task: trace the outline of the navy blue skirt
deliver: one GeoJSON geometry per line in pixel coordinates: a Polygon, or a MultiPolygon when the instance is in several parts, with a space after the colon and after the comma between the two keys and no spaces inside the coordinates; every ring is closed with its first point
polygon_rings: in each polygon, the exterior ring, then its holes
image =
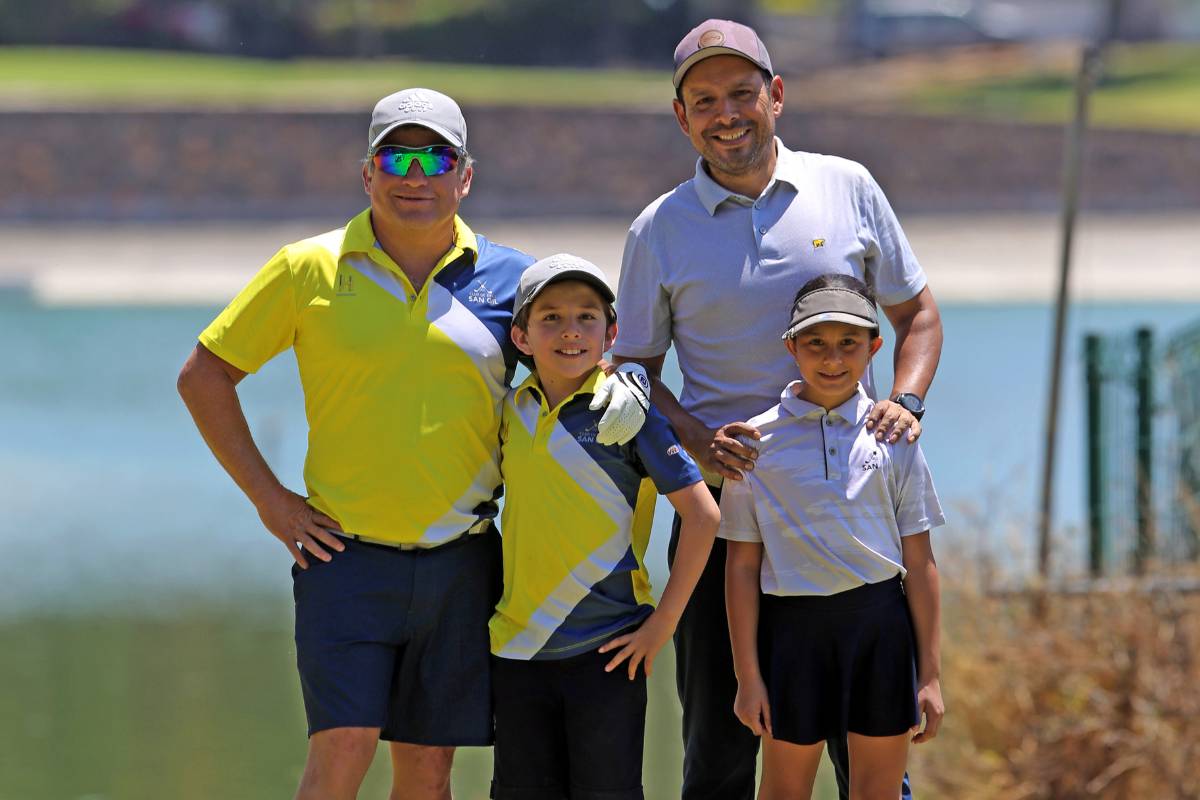
{"type": "Polygon", "coordinates": [[[893,736],[902,734],[918,723],[915,635],[900,576],[828,596],[761,596],[759,640],[760,666],[768,692],[774,738],[797,744],[812,744],[850,732],[868,736],[893,736]]]}

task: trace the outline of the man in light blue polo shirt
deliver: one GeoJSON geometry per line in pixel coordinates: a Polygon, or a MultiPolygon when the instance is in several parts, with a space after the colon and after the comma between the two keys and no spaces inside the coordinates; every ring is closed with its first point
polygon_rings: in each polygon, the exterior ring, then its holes
{"type": "MultiPolygon", "coordinates": [[[[779,377],[798,372],[776,335],[798,287],[817,275],[842,271],[872,286],[896,332],[894,383],[886,399],[874,405],[869,425],[879,438],[919,437],[924,396],[936,370],[942,339],[940,316],[924,275],[884,194],[863,165],[835,157],[788,150],[773,134],[785,98],[782,78],[773,74],[767,50],[753,29],[726,20],[707,20],[685,36],[675,51],[675,111],[680,127],[700,155],[694,177],[651,203],[632,225],[627,239],[618,293],[618,313],[623,322],[613,349],[615,361],[639,361],[657,378],[669,347],[675,345],[684,381],[678,400],[657,380],[652,401],[666,415],[717,495],[722,480],[739,480],[758,454],[735,438],[758,436],[744,421],[777,403],[779,377]]],[[[724,545],[720,540],[676,632],[677,680],[684,716],[684,800],[752,798],[757,742],[731,711],[736,690],[724,606],[724,545]]],[[[829,742],[845,798],[845,742],[829,742]]],[[[877,393],[868,373],[863,383],[872,397],[877,393]]]]}

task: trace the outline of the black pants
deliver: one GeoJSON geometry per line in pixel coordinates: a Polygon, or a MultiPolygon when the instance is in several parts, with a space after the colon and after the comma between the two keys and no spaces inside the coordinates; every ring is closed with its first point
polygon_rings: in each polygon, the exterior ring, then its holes
{"type": "Polygon", "coordinates": [[[592,651],[562,660],[521,661],[492,657],[492,685],[494,693],[496,736],[492,797],[496,800],[644,800],[641,781],[647,696],[645,672],[640,671],[637,679],[630,681],[624,668],[605,673],[604,667],[613,656],[592,651]]]}
{"type": "MultiPolygon", "coordinates": [[[[675,634],[677,688],[683,711],[684,766],[682,800],[753,800],[755,793],[755,771],[759,739],[734,716],[733,706],[737,690],[725,605],[724,580],[726,540],[717,539],[705,569],[681,618],[675,634]]],[[[828,754],[834,766],[841,800],[849,800],[849,753],[845,736],[827,740],[828,754]]],[[[668,551],[668,563],[673,564],[679,536],[680,518],[675,514],[668,551]]],[[[906,773],[901,798],[912,800],[906,773]]],[[[720,500],[720,490],[709,487],[715,499],[720,500]]]]}

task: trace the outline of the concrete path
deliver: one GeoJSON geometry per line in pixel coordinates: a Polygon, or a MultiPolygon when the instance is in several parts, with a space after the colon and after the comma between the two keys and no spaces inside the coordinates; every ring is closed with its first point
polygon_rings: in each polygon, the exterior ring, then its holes
{"type": "MultiPolygon", "coordinates": [[[[61,227],[40,225],[0,227],[0,285],[25,287],[44,304],[218,304],[226,302],[280,245],[321,231],[327,225],[310,223],[239,225],[227,224],[107,226],[74,224],[61,227]]],[[[906,216],[902,221],[940,302],[1047,302],[1056,289],[1059,242],[1058,219],[1052,215],[906,216]]],[[[1072,298],[1082,301],[1158,301],[1191,302],[1200,300],[1200,211],[1148,215],[1087,214],[1078,223],[1072,279],[1072,298]]],[[[616,278],[628,220],[489,221],[475,219],[473,226],[493,239],[539,256],[566,250],[591,259],[616,278]]]]}

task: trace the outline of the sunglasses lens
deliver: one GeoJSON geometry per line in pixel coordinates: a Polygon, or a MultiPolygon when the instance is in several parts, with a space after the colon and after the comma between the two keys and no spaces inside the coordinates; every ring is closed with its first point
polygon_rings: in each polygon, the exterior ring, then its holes
{"type": "Polygon", "coordinates": [[[457,167],[459,153],[457,149],[449,145],[437,145],[421,148],[411,148],[395,145],[388,145],[378,149],[373,157],[376,167],[389,174],[399,176],[407,175],[415,159],[423,173],[429,177],[445,174],[457,167]]]}

